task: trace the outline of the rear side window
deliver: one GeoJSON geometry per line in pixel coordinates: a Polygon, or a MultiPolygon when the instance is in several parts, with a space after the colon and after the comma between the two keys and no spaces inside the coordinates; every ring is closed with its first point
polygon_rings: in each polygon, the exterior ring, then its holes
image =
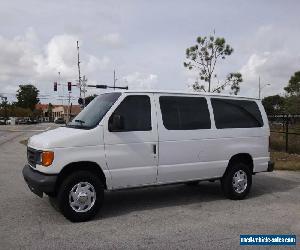
{"type": "Polygon", "coordinates": [[[260,111],[255,101],[241,100],[233,100],[227,99],[211,98],[211,101],[213,109],[216,127],[219,129],[228,128],[246,128],[261,127],[263,126],[263,122],[260,111]]]}
{"type": "Polygon", "coordinates": [[[166,96],[162,96],[159,98],[162,115],[163,123],[166,129],[171,130],[185,130],[206,129],[210,129],[211,127],[210,117],[207,102],[205,98],[199,97],[182,97],[166,96]]]}
{"type": "Polygon", "coordinates": [[[150,97],[145,95],[135,95],[127,96],[121,103],[113,113],[122,116],[124,124],[124,129],[118,132],[139,131],[149,131],[152,129],[151,124],[151,108],[150,97]]]}

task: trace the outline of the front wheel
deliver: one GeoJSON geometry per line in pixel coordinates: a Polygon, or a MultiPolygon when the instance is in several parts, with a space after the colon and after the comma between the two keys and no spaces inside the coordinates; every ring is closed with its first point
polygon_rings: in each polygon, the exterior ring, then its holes
{"type": "Polygon", "coordinates": [[[252,174],[249,168],[246,164],[242,163],[235,163],[235,164],[229,167],[229,168],[224,175],[221,180],[221,183],[222,189],[226,197],[232,199],[237,200],[245,198],[248,194],[250,190],[252,183],[252,174]]]}
{"type": "Polygon", "coordinates": [[[60,187],[57,199],[59,208],[64,216],[71,221],[75,222],[79,222],[86,221],[94,217],[99,210],[103,202],[104,190],[103,185],[98,177],[92,173],[87,171],[79,171],[74,173],[67,177],[60,187]]]}

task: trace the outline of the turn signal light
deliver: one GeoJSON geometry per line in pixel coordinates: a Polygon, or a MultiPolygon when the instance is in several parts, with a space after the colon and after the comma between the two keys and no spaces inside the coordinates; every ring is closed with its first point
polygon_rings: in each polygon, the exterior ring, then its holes
{"type": "Polygon", "coordinates": [[[51,165],[54,159],[54,152],[50,151],[44,151],[43,153],[42,151],[41,163],[42,165],[47,167],[51,165]]]}

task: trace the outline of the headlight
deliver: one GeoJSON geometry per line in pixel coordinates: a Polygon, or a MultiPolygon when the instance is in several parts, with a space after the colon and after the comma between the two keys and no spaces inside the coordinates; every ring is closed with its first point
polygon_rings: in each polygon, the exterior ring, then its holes
{"type": "Polygon", "coordinates": [[[53,163],[54,157],[54,152],[50,151],[44,151],[42,152],[41,153],[41,165],[48,167],[49,166],[53,163]]]}

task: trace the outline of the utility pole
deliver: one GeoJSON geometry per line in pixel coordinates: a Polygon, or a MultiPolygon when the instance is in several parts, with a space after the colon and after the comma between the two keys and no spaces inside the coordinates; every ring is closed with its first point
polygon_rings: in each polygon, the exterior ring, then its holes
{"type": "Polygon", "coordinates": [[[259,77],[259,99],[261,99],[261,89],[260,76],[259,77]]]}
{"type": "MultiPolygon", "coordinates": [[[[69,122],[70,120],[70,111],[69,113],[70,105],[71,93],[72,92],[68,91],[68,100],[67,115],[67,121],[65,122],[69,122]]],[[[64,107],[63,108],[64,110],[64,107]]]]}
{"type": "Polygon", "coordinates": [[[72,110],[72,104],[71,102],[69,113],[70,114],[69,121],[71,120],[72,110]]]}
{"type": "Polygon", "coordinates": [[[116,77],[115,70],[114,70],[113,83],[114,89],[115,91],[115,86],[116,82],[118,79],[116,77]]]}
{"type": "Polygon", "coordinates": [[[81,97],[81,91],[82,93],[81,88],[82,88],[81,83],[81,79],[80,64],[79,49],[79,43],[77,40],[77,49],[78,55],[77,60],[78,58],[77,62],[78,70],[78,81],[80,92],[80,99],[81,97]]]}
{"type": "MultiPolygon", "coordinates": [[[[61,84],[61,72],[58,72],[58,86],[62,85],[61,84]]],[[[62,88],[62,95],[64,95],[64,88],[62,88]]],[[[64,104],[64,102],[62,98],[62,107],[64,104]]]]}
{"type": "Polygon", "coordinates": [[[261,95],[262,89],[266,87],[272,85],[268,83],[262,86],[261,85],[260,75],[259,77],[259,86],[258,84],[259,92],[259,99],[261,99],[261,95]]]}
{"type": "Polygon", "coordinates": [[[83,107],[85,107],[85,96],[87,83],[86,85],[87,81],[87,79],[85,75],[84,74],[82,82],[82,86],[83,90],[82,89],[83,93],[83,107]]]}

